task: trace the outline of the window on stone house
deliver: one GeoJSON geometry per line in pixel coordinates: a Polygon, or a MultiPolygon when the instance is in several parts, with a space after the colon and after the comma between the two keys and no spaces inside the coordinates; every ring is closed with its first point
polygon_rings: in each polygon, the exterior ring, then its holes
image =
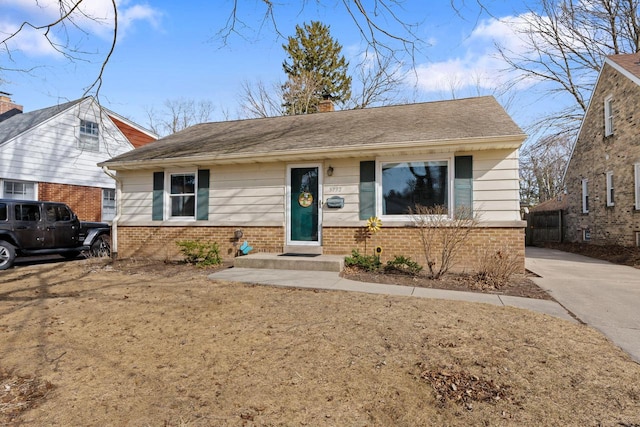
{"type": "Polygon", "coordinates": [[[614,131],[614,120],[613,103],[613,99],[611,95],[605,98],[604,105],[604,114],[605,132],[605,136],[609,136],[613,135],[614,131]]]}
{"type": "Polygon", "coordinates": [[[636,210],[640,210],[640,163],[636,163],[634,166],[634,178],[635,208],[636,210]]]}
{"type": "Polygon", "coordinates": [[[582,187],[582,213],[586,213],[585,214],[589,212],[589,204],[588,183],[588,179],[582,179],[581,183],[582,187]]]}
{"type": "Polygon", "coordinates": [[[609,208],[610,207],[614,206],[614,188],[613,171],[608,171],[606,174],[606,204],[609,208]]]}

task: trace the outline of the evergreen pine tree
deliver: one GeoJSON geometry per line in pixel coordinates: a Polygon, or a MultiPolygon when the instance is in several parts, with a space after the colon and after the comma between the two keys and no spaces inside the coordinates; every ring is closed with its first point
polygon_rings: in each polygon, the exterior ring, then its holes
{"type": "Polygon", "coordinates": [[[351,96],[351,77],[347,75],[348,63],[341,53],[342,46],[330,36],[329,26],[313,20],[310,24],[296,25],[296,37],[288,36],[288,44],[283,46],[289,58],[283,62],[283,68],[287,76],[287,81],[283,87],[285,111],[287,115],[313,113],[318,111],[318,104],[325,94],[330,95],[333,101],[342,104],[349,100],[351,96]]]}

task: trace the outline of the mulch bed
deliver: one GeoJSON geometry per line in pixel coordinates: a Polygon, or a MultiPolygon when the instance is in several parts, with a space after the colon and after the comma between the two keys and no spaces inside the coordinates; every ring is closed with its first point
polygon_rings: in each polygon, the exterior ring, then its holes
{"type": "Polygon", "coordinates": [[[354,268],[346,267],[341,274],[346,279],[372,283],[378,283],[448,290],[486,293],[548,300],[552,300],[551,296],[539,287],[526,275],[515,276],[510,282],[499,289],[480,281],[468,274],[448,274],[441,278],[436,280],[428,278],[425,274],[416,275],[369,272],[354,268]]]}

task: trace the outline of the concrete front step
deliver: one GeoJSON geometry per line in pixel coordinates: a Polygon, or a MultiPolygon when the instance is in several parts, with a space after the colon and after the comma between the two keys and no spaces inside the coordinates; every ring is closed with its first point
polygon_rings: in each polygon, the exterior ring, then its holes
{"type": "Polygon", "coordinates": [[[291,270],[314,271],[327,271],[340,272],[344,266],[344,256],[340,255],[332,255],[300,254],[293,255],[287,254],[263,253],[256,253],[238,257],[234,259],[234,267],[243,268],[257,268],[268,269],[291,270]]]}

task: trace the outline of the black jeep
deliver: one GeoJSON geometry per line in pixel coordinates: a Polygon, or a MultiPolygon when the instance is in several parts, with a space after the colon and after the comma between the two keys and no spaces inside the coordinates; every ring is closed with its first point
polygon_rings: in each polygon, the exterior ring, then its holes
{"type": "Polygon", "coordinates": [[[77,257],[83,250],[94,256],[108,256],[110,252],[110,224],[98,222],[81,222],[68,206],[62,203],[52,202],[0,199],[0,271],[10,268],[17,256],[27,256],[53,254],[59,254],[68,258],[77,257]]]}

